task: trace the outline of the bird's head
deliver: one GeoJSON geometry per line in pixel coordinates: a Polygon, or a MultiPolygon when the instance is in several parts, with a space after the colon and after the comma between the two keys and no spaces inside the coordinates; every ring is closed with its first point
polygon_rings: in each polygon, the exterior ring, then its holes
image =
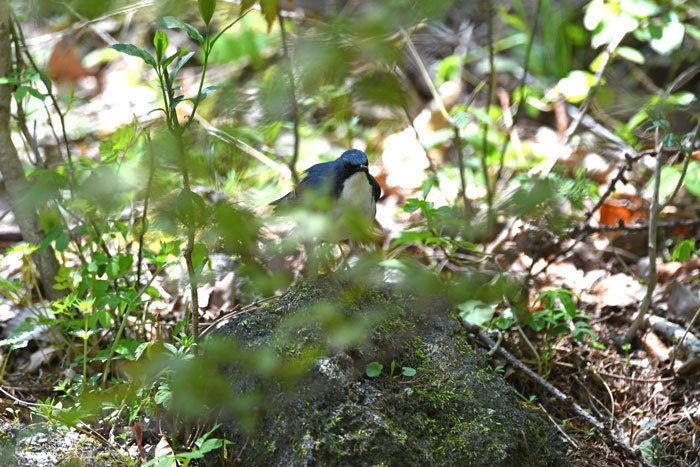
{"type": "Polygon", "coordinates": [[[366,154],[362,151],[356,149],[352,149],[344,152],[340,157],[343,163],[343,167],[346,172],[353,173],[359,171],[368,171],[368,159],[366,154]]]}

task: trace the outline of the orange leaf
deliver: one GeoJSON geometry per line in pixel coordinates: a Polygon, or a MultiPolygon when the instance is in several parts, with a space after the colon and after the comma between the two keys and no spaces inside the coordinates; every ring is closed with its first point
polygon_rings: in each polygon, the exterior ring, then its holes
{"type": "Polygon", "coordinates": [[[618,225],[619,221],[622,220],[623,225],[629,225],[631,220],[632,213],[628,208],[623,205],[617,205],[608,202],[612,200],[607,200],[600,206],[599,213],[599,221],[601,225],[606,225],[611,226],[618,225]]]}

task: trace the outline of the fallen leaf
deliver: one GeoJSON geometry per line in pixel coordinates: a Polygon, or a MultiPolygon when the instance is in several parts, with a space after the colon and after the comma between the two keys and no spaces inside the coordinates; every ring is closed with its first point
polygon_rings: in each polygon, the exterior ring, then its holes
{"type": "Polygon", "coordinates": [[[619,273],[602,280],[596,285],[593,291],[599,298],[601,305],[606,306],[613,306],[622,308],[640,303],[646,291],[645,287],[637,282],[634,278],[623,273],[619,273]]]}
{"type": "Polygon", "coordinates": [[[38,350],[31,354],[30,358],[25,364],[20,367],[20,372],[27,374],[33,373],[40,367],[45,363],[49,362],[55,355],[57,351],[56,347],[50,346],[38,350]]]}

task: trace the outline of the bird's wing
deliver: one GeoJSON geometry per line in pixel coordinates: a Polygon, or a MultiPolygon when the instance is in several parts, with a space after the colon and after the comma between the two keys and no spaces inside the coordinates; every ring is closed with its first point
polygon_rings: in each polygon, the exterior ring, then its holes
{"type": "Polygon", "coordinates": [[[313,165],[303,173],[305,176],[299,183],[297,187],[286,195],[270,203],[273,205],[283,205],[287,203],[292,202],[298,198],[308,190],[330,189],[337,197],[339,193],[338,188],[339,183],[337,179],[339,176],[336,170],[337,161],[330,161],[313,165]]]}
{"type": "Polygon", "coordinates": [[[380,186],[376,179],[368,172],[367,171],[367,176],[370,184],[372,188],[373,195],[375,202],[378,201],[381,196],[382,191],[380,186]]]}
{"type": "Polygon", "coordinates": [[[297,196],[309,189],[327,189],[337,196],[339,193],[339,188],[340,182],[339,178],[341,175],[339,170],[337,170],[337,160],[317,164],[311,167],[304,172],[306,176],[301,181],[295,191],[297,196]]]}

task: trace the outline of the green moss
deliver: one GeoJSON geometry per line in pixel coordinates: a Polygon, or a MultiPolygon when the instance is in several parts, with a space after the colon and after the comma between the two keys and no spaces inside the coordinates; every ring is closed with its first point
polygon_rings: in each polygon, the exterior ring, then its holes
{"type": "MultiPolygon", "coordinates": [[[[277,302],[246,319],[248,326],[242,327],[232,321],[227,331],[243,342],[259,345],[271,344],[285,359],[313,346],[320,350],[327,337],[317,323],[310,323],[293,334],[294,340],[288,341],[276,327],[281,321],[304,311],[313,302],[336,299],[341,317],[364,317],[380,311],[382,318],[371,330],[368,341],[323,354],[305,381],[290,394],[271,393],[267,399],[277,401],[277,405],[265,407],[266,413],[256,432],[260,442],[249,446],[242,458],[247,465],[304,464],[396,465],[397,461],[411,465],[521,465],[524,458],[532,465],[565,465],[554,431],[532,413],[522,408],[500,376],[486,369],[481,359],[474,354],[458,322],[439,309],[387,289],[350,285],[327,280],[313,285],[306,284],[292,290],[277,302]],[[388,372],[393,360],[399,372],[402,365],[418,370],[414,378],[390,378],[388,372]],[[364,374],[365,364],[378,360],[385,368],[380,376],[368,379],[364,374]]],[[[224,425],[226,436],[241,446],[246,437],[234,423],[224,425]]],[[[246,378],[238,372],[233,378],[246,378]]]]}

